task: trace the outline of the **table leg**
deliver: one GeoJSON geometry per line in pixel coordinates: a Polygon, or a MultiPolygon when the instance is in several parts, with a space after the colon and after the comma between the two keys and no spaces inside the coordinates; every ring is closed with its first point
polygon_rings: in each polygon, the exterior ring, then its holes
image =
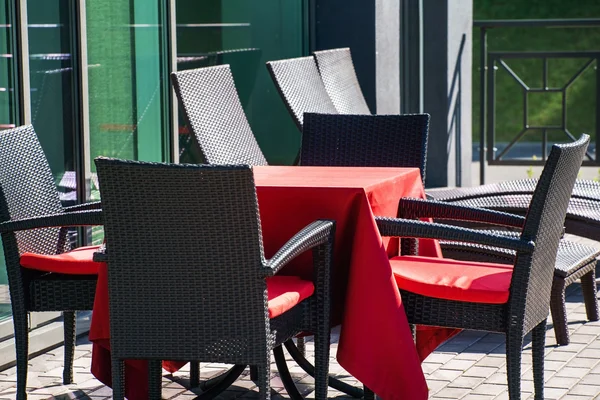
{"type": "Polygon", "coordinates": [[[216,397],[234,383],[246,368],[246,365],[236,365],[227,372],[216,377],[203,382],[201,386],[203,393],[195,398],[197,400],[209,400],[216,397]]]}
{"type": "MultiPolygon", "coordinates": [[[[284,344],[288,352],[296,363],[306,372],[311,376],[314,377],[315,369],[313,365],[303,356],[295,345],[292,340],[287,340],[284,344]]],[[[350,385],[330,376],[329,379],[329,386],[335,389],[358,399],[362,398],[364,394],[363,390],[350,385]]]]}
{"type": "Polygon", "coordinates": [[[200,363],[196,361],[191,361],[190,364],[190,386],[191,388],[195,388],[199,386],[200,382],[200,363]]]}
{"type": "Polygon", "coordinates": [[[285,388],[291,400],[303,400],[304,398],[299,392],[292,378],[288,369],[283,350],[281,346],[278,346],[273,349],[276,365],[278,369],[280,377],[285,388]]]}

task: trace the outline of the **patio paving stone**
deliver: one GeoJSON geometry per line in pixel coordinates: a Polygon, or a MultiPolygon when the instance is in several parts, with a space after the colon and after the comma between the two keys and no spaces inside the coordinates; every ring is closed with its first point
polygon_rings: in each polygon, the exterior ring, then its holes
{"type": "MultiPolygon", "coordinates": [[[[464,332],[447,342],[425,360],[423,367],[432,400],[452,399],[469,400],[497,400],[508,399],[505,365],[505,344],[503,335],[472,332],[464,332]]],[[[568,346],[557,346],[550,318],[546,336],[545,377],[545,399],[569,400],[600,399],[600,322],[587,322],[579,284],[574,284],[567,292],[567,309],[572,343],[568,346]]],[[[104,400],[112,398],[112,390],[96,380],[90,372],[91,354],[91,345],[86,337],[80,337],[75,355],[74,383],[66,386],[61,384],[63,347],[53,349],[30,360],[28,387],[30,400],[67,399],[104,400]]],[[[190,400],[199,394],[199,390],[190,391],[186,388],[189,381],[189,366],[173,374],[165,373],[163,377],[163,398],[170,400],[190,400]]],[[[258,399],[258,389],[247,372],[228,390],[218,397],[219,400],[244,399],[258,399]]],[[[532,398],[533,386],[531,366],[531,342],[526,338],[522,363],[522,399],[532,398]]],[[[0,400],[15,399],[16,369],[12,367],[0,372],[0,400]]],[[[289,367],[300,392],[314,400],[313,379],[291,361],[289,367]]],[[[346,372],[335,360],[338,335],[334,332],[331,353],[331,374],[351,385],[362,386],[357,380],[346,372]]],[[[273,362],[271,379],[273,400],[288,398],[273,362]]],[[[226,366],[221,364],[201,364],[201,377],[206,379],[221,373],[226,366]]],[[[342,393],[330,388],[329,399],[352,399],[342,393]]],[[[313,342],[307,341],[307,353],[312,354],[313,342]]]]}

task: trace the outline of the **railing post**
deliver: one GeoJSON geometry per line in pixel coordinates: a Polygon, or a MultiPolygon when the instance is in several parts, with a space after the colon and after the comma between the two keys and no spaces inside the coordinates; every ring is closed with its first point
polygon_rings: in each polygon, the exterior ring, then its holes
{"type": "Polygon", "coordinates": [[[487,60],[487,29],[483,26],[480,30],[480,147],[479,151],[480,169],[480,183],[482,186],[485,182],[485,174],[486,160],[485,156],[486,144],[486,82],[487,60]]]}
{"type": "Polygon", "coordinates": [[[600,135],[600,57],[596,57],[596,64],[595,68],[596,74],[596,110],[595,133],[595,145],[594,152],[595,150],[594,159],[597,164],[598,162],[598,151],[600,135]]]}
{"type": "Polygon", "coordinates": [[[495,66],[496,60],[493,56],[490,61],[488,57],[487,72],[487,77],[486,100],[487,104],[486,110],[487,114],[485,116],[486,122],[487,152],[487,160],[491,161],[494,160],[495,127],[495,87],[494,83],[495,77],[495,66]]]}

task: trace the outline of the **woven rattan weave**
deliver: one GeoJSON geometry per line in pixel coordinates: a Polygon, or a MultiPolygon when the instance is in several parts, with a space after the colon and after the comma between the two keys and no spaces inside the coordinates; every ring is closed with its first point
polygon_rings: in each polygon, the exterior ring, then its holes
{"type": "Polygon", "coordinates": [[[337,110],[328,95],[318,69],[315,59],[311,56],[267,62],[267,68],[273,80],[276,87],[299,130],[302,131],[304,113],[327,113],[336,114],[337,110]]]}
{"type": "Polygon", "coordinates": [[[7,271],[13,316],[17,367],[17,399],[26,400],[26,386],[28,359],[28,313],[32,311],[64,311],[65,359],[63,382],[67,384],[72,382],[72,371],[75,341],[75,310],[92,310],[97,277],[82,275],[77,276],[38,272],[20,267],[20,255],[26,252],[42,254],[59,254],[70,250],[70,243],[67,239],[67,230],[63,227],[102,224],[102,217],[98,202],[65,208],[61,204],[49,164],[32,126],[24,126],[0,132],[0,228],[7,271]]]}
{"type": "Polygon", "coordinates": [[[249,166],[169,165],[98,158],[96,162],[102,193],[108,254],[108,275],[114,398],[122,399],[123,359],[133,358],[150,360],[155,372],[150,378],[150,399],[160,399],[160,360],[203,361],[257,366],[260,398],[269,399],[270,353],[299,332],[307,331],[315,334],[316,398],[327,399],[329,344],[329,276],[335,223],[328,221],[315,221],[299,232],[269,260],[264,259],[257,201],[252,171],[249,166]],[[279,317],[268,319],[266,278],[274,275],[294,257],[311,248],[313,252],[315,293],[279,317]]]}
{"type": "MultiPolygon", "coordinates": [[[[595,274],[597,258],[600,254],[598,249],[567,240],[561,240],[556,260],[551,301],[551,308],[556,339],[559,345],[569,344],[569,332],[566,317],[565,290],[567,286],[581,278],[584,299],[588,320],[595,321],[599,319],[598,304],[596,297],[595,274]]],[[[399,208],[403,216],[409,218],[433,218],[439,221],[451,221],[476,225],[499,226],[519,229],[523,227],[524,217],[497,211],[480,208],[476,208],[450,203],[431,201],[426,202],[413,199],[402,199],[399,208]]],[[[515,259],[515,252],[504,249],[452,241],[444,241],[440,243],[445,257],[465,260],[513,264],[515,259]]],[[[516,236],[516,232],[499,231],[498,234],[516,236]]]]}
{"type": "Polygon", "coordinates": [[[176,72],[171,74],[172,82],[176,93],[197,143],[203,158],[202,162],[210,164],[236,164],[267,165],[267,162],[257,142],[248,122],[238,95],[229,65],[222,65],[176,72]]]}
{"type": "Polygon", "coordinates": [[[320,74],[326,90],[338,113],[343,114],[371,114],[368,106],[365,100],[357,78],[352,59],[351,53],[349,48],[340,48],[338,49],[315,51],[313,54],[316,60],[320,74]]]}
{"type": "MultiPolygon", "coordinates": [[[[531,195],[536,187],[537,179],[522,179],[489,184],[473,187],[447,188],[441,188],[431,189],[429,193],[433,199],[443,201],[455,201],[466,200],[474,198],[503,196],[508,195],[531,195]]],[[[600,201],[600,182],[585,180],[577,180],[573,190],[572,197],[595,201],[600,201]]]]}
{"type": "Polygon", "coordinates": [[[430,238],[476,243],[483,245],[512,249],[516,252],[508,302],[504,304],[471,303],[462,301],[454,301],[423,296],[417,293],[401,290],[403,302],[410,323],[417,324],[497,332],[506,334],[507,373],[510,400],[521,399],[521,356],[524,336],[531,331],[535,399],[542,400],[544,385],[544,340],[557,252],[560,239],[563,233],[563,223],[572,190],[590,137],[584,134],[581,139],[573,143],[553,146],[533,196],[521,233],[518,238],[449,225],[422,222],[415,220],[382,218],[377,221],[382,236],[430,238]]]}
{"type": "Polygon", "coordinates": [[[425,179],[427,143],[429,122],[429,114],[397,115],[347,115],[306,113],[303,134],[300,160],[302,165],[323,166],[359,166],[400,167],[419,167],[422,179],[425,179]]]}

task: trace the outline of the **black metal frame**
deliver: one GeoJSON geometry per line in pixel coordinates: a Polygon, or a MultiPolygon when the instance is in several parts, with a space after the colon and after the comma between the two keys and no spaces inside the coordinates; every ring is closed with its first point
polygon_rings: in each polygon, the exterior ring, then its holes
{"type": "MultiPolygon", "coordinates": [[[[548,137],[548,130],[563,130],[571,141],[577,140],[567,127],[567,89],[595,62],[597,67],[600,57],[600,52],[573,52],[565,51],[535,52],[487,52],[488,62],[491,67],[487,69],[487,98],[489,106],[486,111],[487,115],[487,141],[491,145],[487,147],[487,162],[491,165],[543,165],[547,157],[548,137]],[[499,154],[495,154],[494,146],[495,140],[495,73],[497,65],[503,68],[523,89],[524,112],[523,117],[523,126],[521,130],[515,137],[499,154]],[[562,93],[562,116],[560,125],[530,125],[528,116],[529,98],[529,93],[562,93]],[[563,87],[548,87],[548,58],[557,59],[564,58],[582,58],[587,60],[583,65],[569,80],[563,87]],[[536,160],[502,159],[508,152],[527,132],[533,130],[542,130],[542,160],[536,160]],[[543,84],[541,88],[529,87],[510,67],[504,60],[509,59],[534,59],[543,59],[543,84]]],[[[589,160],[583,160],[585,164],[597,165],[596,157],[587,150],[586,155],[589,160]]],[[[595,141],[600,137],[600,124],[596,124],[595,141]]],[[[597,81],[600,82],[600,71],[596,68],[597,81]]],[[[597,85],[597,98],[600,99],[600,85],[597,85]]]]}
{"type": "MultiPolygon", "coordinates": [[[[600,117],[600,73],[597,68],[600,57],[600,52],[592,51],[566,51],[488,52],[487,35],[490,29],[499,28],[523,28],[527,27],[564,28],[600,28],[600,19],[550,19],[524,20],[488,20],[474,21],[473,27],[479,29],[480,41],[480,141],[479,151],[480,171],[480,183],[485,184],[485,170],[486,162],[491,165],[543,165],[547,154],[547,131],[551,129],[563,130],[571,140],[575,140],[573,135],[568,131],[566,109],[566,89],[587,69],[596,61],[597,79],[596,88],[597,94],[596,115],[600,117]],[[500,64],[524,89],[525,106],[523,129],[507,147],[498,155],[494,156],[494,119],[495,115],[494,82],[496,64],[500,64]],[[562,123],[558,126],[528,126],[527,115],[527,95],[533,92],[550,92],[563,93],[563,108],[562,123]],[[547,84],[548,69],[547,64],[548,58],[588,58],[588,60],[566,85],[560,88],[549,88],[547,84]],[[533,129],[542,130],[543,138],[542,144],[544,156],[542,160],[531,160],[501,159],[506,153],[527,131],[533,129]],[[506,64],[502,59],[516,59],[519,58],[534,58],[543,60],[543,88],[529,88],[506,64]]],[[[583,165],[598,165],[598,158],[587,152],[583,165]]],[[[600,137],[600,124],[597,123],[594,139],[596,143],[600,137]]]]}

